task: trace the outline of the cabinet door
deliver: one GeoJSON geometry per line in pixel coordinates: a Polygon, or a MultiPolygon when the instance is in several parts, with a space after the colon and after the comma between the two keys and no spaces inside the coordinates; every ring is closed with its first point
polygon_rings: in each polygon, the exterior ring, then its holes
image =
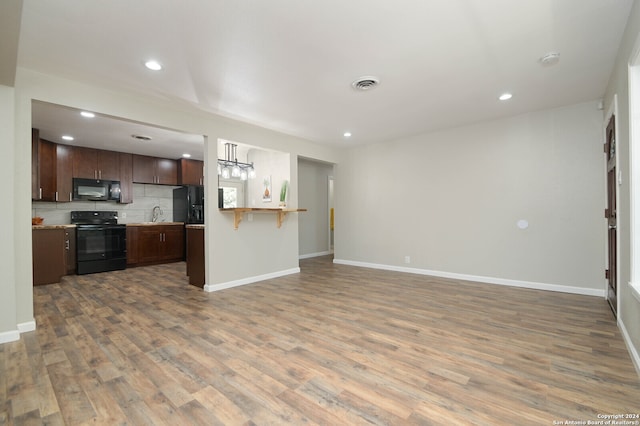
{"type": "Polygon", "coordinates": [[[138,229],[138,263],[154,262],[158,261],[160,257],[161,240],[162,236],[160,230],[161,226],[143,226],[138,229]]]}
{"type": "Polygon", "coordinates": [[[177,163],[175,160],[156,158],[156,177],[157,175],[156,183],[160,184],[171,185],[177,185],[178,183],[177,163]]]}
{"type": "Polygon", "coordinates": [[[32,264],[33,276],[33,284],[38,285],[56,283],[60,282],[62,276],[66,275],[65,229],[36,229],[32,231],[32,248],[33,260],[32,264]]]}
{"type": "Polygon", "coordinates": [[[98,179],[97,160],[98,150],[92,148],[78,147],[73,147],[73,177],[77,178],[98,179]]]}
{"type": "Polygon", "coordinates": [[[134,265],[138,263],[138,253],[139,249],[138,240],[139,236],[138,232],[140,227],[131,226],[127,226],[126,230],[126,234],[127,242],[126,240],[127,256],[127,265],[134,265]]]}
{"type": "Polygon", "coordinates": [[[189,278],[189,283],[202,288],[205,282],[205,269],[204,265],[205,261],[204,256],[204,229],[200,228],[201,229],[188,228],[186,232],[187,239],[186,256],[187,274],[189,278]]]}
{"type": "Polygon", "coordinates": [[[163,235],[162,238],[163,243],[162,245],[161,260],[170,261],[179,261],[184,259],[184,227],[181,225],[166,225],[168,226],[163,226],[161,231],[163,235]]]}
{"type": "Polygon", "coordinates": [[[178,184],[183,185],[203,185],[204,181],[204,162],[198,160],[181,159],[179,162],[179,180],[178,184]]]}
{"type": "Polygon", "coordinates": [[[97,161],[98,179],[113,180],[120,180],[120,161],[118,153],[113,151],[97,150],[97,161]]]}
{"type": "Polygon", "coordinates": [[[39,185],[39,200],[44,201],[56,201],[56,188],[57,184],[56,179],[56,144],[52,142],[40,139],[38,145],[38,153],[39,185]]]}
{"type": "Polygon", "coordinates": [[[120,171],[120,176],[119,178],[121,190],[121,194],[120,203],[133,203],[133,175],[132,154],[123,153],[119,153],[120,171]]]}
{"type": "Polygon", "coordinates": [[[133,183],[144,183],[151,184],[155,183],[155,158],[153,157],[138,155],[132,155],[133,174],[133,183]]]}
{"type": "Polygon", "coordinates": [[[32,143],[31,147],[32,151],[31,165],[32,171],[31,176],[32,182],[32,200],[40,200],[40,189],[39,166],[39,130],[32,127],[32,143]]]}
{"type": "Polygon", "coordinates": [[[73,150],[70,146],[58,144],[56,147],[56,172],[57,176],[56,179],[57,183],[56,188],[57,193],[56,201],[61,202],[68,202],[72,201],[72,193],[73,189],[72,184],[72,179],[73,159],[72,154],[73,150]]]}

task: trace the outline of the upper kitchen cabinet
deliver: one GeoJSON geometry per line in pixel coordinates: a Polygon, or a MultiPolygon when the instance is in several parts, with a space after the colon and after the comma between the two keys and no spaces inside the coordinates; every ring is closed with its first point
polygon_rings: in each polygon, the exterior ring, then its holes
{"type": "Polygon", "coordinates": [[[173,185],[178,185],[178,163],[174,160],[139,155],[133,154],[133,183],[139,183],[173,185]]]}
{"type": "Polygon", "coordinates": [[[56,145],[55,143],[40,139],[38,129],[32,129],[32,199],[42,201],[55,201],[56,197],[56,145]]]}
{"type": "Polygon", "coordinates": [[[133,202],[133,155],[128,153],[119,153],[120,169],[120,187],[121,189],[120,202],[125,204],[133,202]]]}
{"type": "Polygon", "coordinates": [[[73,157],[73,148],[66,145],[56,144],[56,192],[55,201],[62,202],[68,202],[72,201],[73,195],[72,177],[73,157]]]}
{"type": "Polygon", "coordinates": [[[118,152],[79,147],[73,147],[73,177],[78,178],[116,180],[120,180],[120,161],[118,152]]]}
{"type": "Polygon", "coordinates": [[[185,158],[178,160],[178,184],[183,185],[204,185],[204,161],[184,159],[185,158]]]}
{"type": "Polygon", "coordinates": [[[71,148],[64,145],[59,145],[49,141],[39,138],[39,133],[38,129],[32,129],[32,199],[40,201],[50,201],[69,202],[72,198],[72,180],[71,176],[72,158],[71,148]]]}

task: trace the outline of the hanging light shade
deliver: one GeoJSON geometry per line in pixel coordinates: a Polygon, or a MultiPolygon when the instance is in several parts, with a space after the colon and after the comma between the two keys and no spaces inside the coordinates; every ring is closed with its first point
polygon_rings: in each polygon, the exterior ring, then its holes
{"type": "Polygon", "coordinates": [[[245,163],[237,161],[237,144],[225,143],[225,159],[218,159],[218,175],[225,179],[229,179],[230,177],[239,178],[242,180],[249,178],[254,179],[256,175],[253,164],[249,162],[245,163]]]}

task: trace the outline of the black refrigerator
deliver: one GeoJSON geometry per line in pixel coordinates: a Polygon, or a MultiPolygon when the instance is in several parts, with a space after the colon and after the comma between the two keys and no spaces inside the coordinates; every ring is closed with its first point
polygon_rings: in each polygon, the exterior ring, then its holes
{"type": "Polygon", "coordinates": [[[189,224],[204,224],[204,186],[184,186],[173,190],[173,220],[176,222],[183,222],[189,224]]]}

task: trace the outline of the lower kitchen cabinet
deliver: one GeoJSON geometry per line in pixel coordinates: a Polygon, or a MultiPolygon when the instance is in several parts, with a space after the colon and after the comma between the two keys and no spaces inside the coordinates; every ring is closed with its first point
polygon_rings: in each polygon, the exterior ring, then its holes
{"type": "Polygon", "coordinates": [[[186,252],[186,266],[190,284],[198,287],[203,288],[205,283],[205,270],[204,247],[204,226],[198,226],[186,225],[186,239],[187,243],[186,252]]]}
{"type": "Polygon", "coordinates": [[[33,260],[32,264],[33,272],[33,284],[36,285],[59,283],[62,277],[67,274],[67,268],[66,229],[62,228],[33,229],[32,234],[32,248],[33,260]]]}
{"type": "Polygon", "coordinates": [[[127,250],[128,248],[127,264],[132,266],[137,265],[144,265],[175,262],[184,260],[184,225],[180,224],[173,225],[153,225],[127,226],[127,250]]]}

